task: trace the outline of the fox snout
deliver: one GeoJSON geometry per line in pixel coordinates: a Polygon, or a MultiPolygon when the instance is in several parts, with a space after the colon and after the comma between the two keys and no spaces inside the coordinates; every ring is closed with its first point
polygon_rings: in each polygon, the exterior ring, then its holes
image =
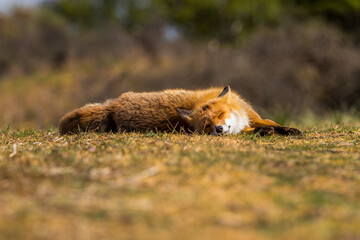
{"type": "Polygon", "coordinates": [[[224,125],[215,125],[215,128],[213,134],[216,135],[229,134],[230,128],[230,126],[224,125]]]}
{"type": "Polygon", "coordinates": [[[215,127],[215,132],[218,134],[222,134],[224,130],[223,126],[219,125],[215,127]]]}

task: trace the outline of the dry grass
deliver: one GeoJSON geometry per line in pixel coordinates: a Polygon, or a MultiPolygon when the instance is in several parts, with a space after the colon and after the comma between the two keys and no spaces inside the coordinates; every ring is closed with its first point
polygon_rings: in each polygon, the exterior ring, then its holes
{"type": "Polygon", "coordinates": [[[121,134],[88,134],[60,137],[55,130],[39,131],[25,130],[12,132],[5,130],[0,134],[0,239],[178,239],[360,239],[360,129],[358,124],[307,128],[304,137],[282,137],[276,136],[264,137],[244,135],[219,137],[195,135],[154,133],[142,134],[135,133],[121,134]]]}

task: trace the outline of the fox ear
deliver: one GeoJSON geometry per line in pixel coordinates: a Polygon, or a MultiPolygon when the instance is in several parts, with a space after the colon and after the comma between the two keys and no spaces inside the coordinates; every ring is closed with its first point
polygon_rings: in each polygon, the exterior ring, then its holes
{"type": "Polygon", "coordinates": [[[229,94],[227,93],[230,93],[230,86],[225,86],[221,93],[217,96],[220,98],[223,97],[229,94]]]}
{"type": "Polygon", "coordinates": [[[190,122],[192,119],[191,114],[192,116],[193,111],[191,110],[180,108],[176,108],[176,110],[182,119],[186,121],[186,122],[190,122]]]}
{"type": "Polygon", "coordinates": [[[221,101],[226,102],[228,101],[230,93],[230,88],[229,86],[225,86],[221,93],[218,96],[219,99],[220,97],[221,101]]]}

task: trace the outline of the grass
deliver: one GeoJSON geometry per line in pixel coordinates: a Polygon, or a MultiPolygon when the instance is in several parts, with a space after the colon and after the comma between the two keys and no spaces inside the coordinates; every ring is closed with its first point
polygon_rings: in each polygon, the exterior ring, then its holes
{"type": "Polygon", "coordinates": [[[212,136],[158,133],[99,134],[89,133],[71,136],[59,136],[56,130],[23,130],[13,131],[7,128],[0,132],[0,239],[182,239],[360,239],[360,128],[355,124],[305,128],[305,136],[295,137],[241,135],[216,137],[212,136]]]}

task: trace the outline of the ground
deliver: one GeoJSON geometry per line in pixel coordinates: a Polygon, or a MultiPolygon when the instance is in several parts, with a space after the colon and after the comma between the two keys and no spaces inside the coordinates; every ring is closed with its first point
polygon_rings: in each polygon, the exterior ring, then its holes
{"type": "Polygon", "coordinates": [[[91,133],[69,136],[60,136],[56,130],[3,130],[0,134],[0,239],[157,239],[353,239],[360,239],[360,128],[356,125],[333,125],[321,127],[306,127],[304,136],[296,137],[270,136],[264,137],[242,134],[234,136],[210,136],[173,133],[153,133],[99,134],[91,133]]]}

